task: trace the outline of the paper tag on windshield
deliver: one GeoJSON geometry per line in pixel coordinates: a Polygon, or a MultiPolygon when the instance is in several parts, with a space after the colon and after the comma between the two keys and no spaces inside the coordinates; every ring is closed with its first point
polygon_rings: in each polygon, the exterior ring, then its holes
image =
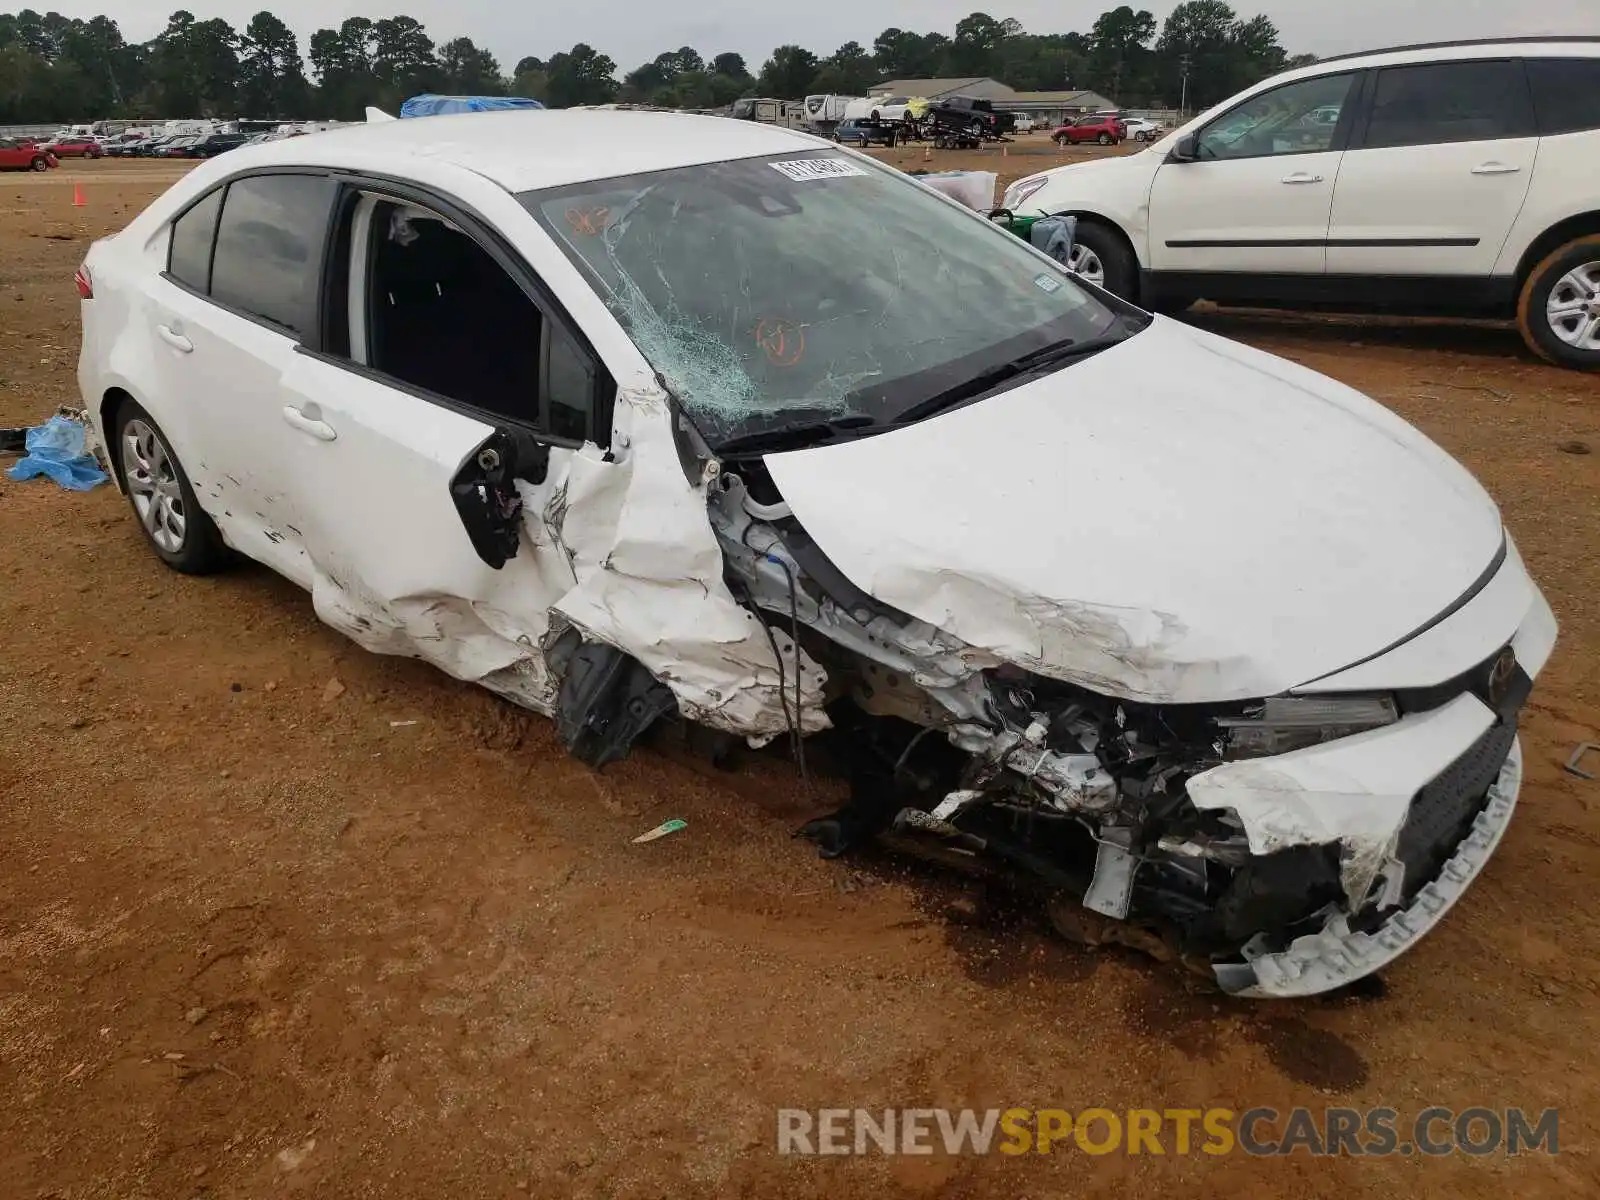
{"type": "Polygon", "coordinates": [[[806,182],[826,179],[867,175],[868,173],[850,160],[843,158],[823,158],[772,162],[767,164],[796,182],[806,182]]]}

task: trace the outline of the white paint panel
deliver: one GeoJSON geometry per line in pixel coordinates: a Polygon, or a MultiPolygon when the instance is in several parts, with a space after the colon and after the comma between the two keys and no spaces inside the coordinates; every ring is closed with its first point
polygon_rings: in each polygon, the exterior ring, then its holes
{"type": "MultiPolygon", "coordinates": [[[[1538,605],[1544,603],[1508,537],[1507,558],[1492,580],[1467,604],[1440,623],[1372,661],[1307,685],[1299,690],[1313,694],[1334,691],[1364,691],[1427,687],[1448,681],[1483,662],[1508,643],[1538,605]]],[[[1536,667],[1524,666],[1532,676],[1542,666],[1543,658],[1536,667]]]]}
{"type": "Polygon", "coordinates": [[[1118,696],[1176,702],[1219,701],[1278,693],[1345,667],[1407,636],[1457,600],[1494,560],[1502,534],[1497,510],[1470,475],[1418,432],[1365,397],[1304,368],[1159,318],[1128,342],[1041,379],[894,433],[766,457],[773,479],[803,526],[853,583],[876,597],[1018,665],[1118,696]]]}

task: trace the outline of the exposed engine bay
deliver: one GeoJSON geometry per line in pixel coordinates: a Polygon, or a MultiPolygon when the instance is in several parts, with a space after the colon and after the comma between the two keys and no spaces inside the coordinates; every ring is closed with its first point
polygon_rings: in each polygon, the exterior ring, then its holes
{"type": "Polygon", "coordinates": [[[1187,785],[1214,767],[1317,745],[1398,720],[1406,706],[1438,705],[1450,689],[1426,696],[1276,697],[1248,704],[1150,704],[1116,699],[1029,672],[880,602],[853,585],[816,546],[778,494],[759,459],[727,464],[708,489],[712,524],[725,554],[731,591],[789,637],[774,651],[794,669],[793,645],[827,672],[827,712],[853,746],[850,801],[843,809],[804,828],[826,857],[841,854],[868,838],[973,873],[1003,876],[1042,894],[1056,929],[1077,942],[1126,944],[1217,978],[1227,990],[1248,991],[1260,982],[1248,961],[1267,959],[1298,942],[1376,932],[1432,881],[1490,803],[1492,788],[1513,756],[1516,710],[1528,692],[1499,697],[1506,717],[1482,741],[1437,812],[1416,812],[1380,856],[1332,840],[1258,853],[1234,811],[1197,805],[1187,785]]]}

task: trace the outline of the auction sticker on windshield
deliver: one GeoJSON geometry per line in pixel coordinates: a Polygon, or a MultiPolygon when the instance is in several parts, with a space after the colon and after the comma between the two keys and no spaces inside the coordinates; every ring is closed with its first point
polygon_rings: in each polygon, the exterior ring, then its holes
{"type": "Polygon", "coordinates": [[[771,162],[767,165],[784,174],[793,181],[802,182],[824,179],[867,175],[866,171],[845,158],[822,158],[771,162]]]}

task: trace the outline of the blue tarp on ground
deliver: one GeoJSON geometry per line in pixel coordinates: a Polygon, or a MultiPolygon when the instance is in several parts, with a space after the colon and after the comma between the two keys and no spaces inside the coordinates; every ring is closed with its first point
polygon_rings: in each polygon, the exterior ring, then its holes
{"type": "Polygon", "coordinates": [[[452,96],[425,94],[407,100],[401,105],[400,118],[409,118],[454,113],[475,112],[515,109],[541,109],[545,107],[542,103],[528,98],[511,97],[452,96]]]}
{"type": "Polygon", "coordinates": [[[69,490],[86,491],[107,481],[107,477],[86,449],[84,425],[59,414],[41,425],[28,430],[25,437],[26,455],[6,473],[9,479],[20,481],[45,475],[69,490]]]}

